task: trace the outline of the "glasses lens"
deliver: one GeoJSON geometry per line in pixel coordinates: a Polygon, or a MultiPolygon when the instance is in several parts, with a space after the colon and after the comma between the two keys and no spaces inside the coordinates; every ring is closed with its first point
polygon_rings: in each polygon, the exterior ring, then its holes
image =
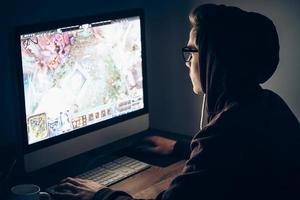
{"type": "Polygon", "coordinates": [[[183,58],[185,62],[189,62],[191,60],[193,52],[195,53],[199,51],[197,49],[193,49],[189,47],[184,47],[183,49],[182,47],[182,52],[183,58]]]}
{"type": "Polygon", "coordinates": [[[192,53],[190,52],[183,51],[183,56],[185,61],[187,62],[191,59],[192,53]]]}

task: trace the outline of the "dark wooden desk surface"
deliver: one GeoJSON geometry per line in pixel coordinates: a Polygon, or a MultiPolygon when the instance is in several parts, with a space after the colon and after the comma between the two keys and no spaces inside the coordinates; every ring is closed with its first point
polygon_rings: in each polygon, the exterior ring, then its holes
{"type": "Polygon", "coordinates": [[[159,193],[167,188],[172,180],[182,171],[185,161],[184,160],[177,162],[166,167],[160,167],[154,166],[124,180],[111,186],[112,189],[124,191],[130,194],[135,198],[148,199],[155,198],[159,193]]]}

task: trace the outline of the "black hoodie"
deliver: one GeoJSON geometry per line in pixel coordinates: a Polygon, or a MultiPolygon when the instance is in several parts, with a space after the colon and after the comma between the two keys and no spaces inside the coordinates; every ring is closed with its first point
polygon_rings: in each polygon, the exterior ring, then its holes
{"type": "MultiPolygon", "coordinates": [[[[243,11],[235,7],[220,6],[209,4],[197,7],[193,12],[193,25],[197,30],[197,43],[200,54],[200,78],[203,90],[207,97],[206,108],[208,115],[208,123],[193,139],[190,146],[190,156],[182,173],[174,179],[168,189],[158,195],[157,200],[212,199],[216,200],[273,199],[300,199],[300,126],[298,121],[287,105],[278,95],[271,91],[262,89],[259,84],[263,83],[271,77],[279,63],[279,46],[277,32],[271,20],[257,13],[243,11]]],[[[133,198],[126,193],[105,188],[95,195],[95,199],[115,200],[129,200],[133,198]]]]}

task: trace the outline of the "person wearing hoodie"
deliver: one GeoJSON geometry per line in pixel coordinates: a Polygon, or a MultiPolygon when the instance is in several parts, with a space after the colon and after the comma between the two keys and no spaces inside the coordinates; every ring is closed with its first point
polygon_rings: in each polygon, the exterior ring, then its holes
{"type": "MultiPolygon", "coordinates": [[[[166,155],[177,154],[188,158],[184,169],[172,182],[168,188],[157,196],[156,200],[208,199],[213,200],[256,199],[300,199],[300,127],[299,122],[282,98],[270,90],[263,89],[260,85],[268,80],[273,74],[277,67],[279,60],[279,43],[276,28],[270,19],[258,13],[245,11],[238,8],[221,5],[205,4],[194,9],[190,15],[191,30],[187,46],[182,49],[184,60],[188,68],[193,87],[194,94],[204,94],[204,107],[208,117],[206,124],[193,138],[188,148],[182,143],[156,136],[150,140],[156,145],[155,151],[160,151],[166,155]]],[[[91,181],[72,178],[64,179],[59,187],[72,189],[73,193],[56,193],[56,196],[64,199],[127,200],[135,199],[127,193],[110,189],[91,181]]]]}

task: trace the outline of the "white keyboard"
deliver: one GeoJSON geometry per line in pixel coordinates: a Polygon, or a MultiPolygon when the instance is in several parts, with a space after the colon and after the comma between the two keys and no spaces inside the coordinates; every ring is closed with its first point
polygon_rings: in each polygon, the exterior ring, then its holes
{"type": "MultiPolygon", "coordinates": [[[[123,156],[105,164],[101,165],[100,166],[76,176],[78,178],[87,179],[95,181],[103,185],[108,186],[112,185],[112,184],[124,179],[130,176],[150,167],[151,165],[148,164],[134,159],[129,157],[123,156]]],[[[55,186],[55,185],[45,189],[50,193],[54,190],[55,186]]]]}
{"type": "Polygon", "coordinates": [[[127,157],[124,156],[105,164],[86,172],[77,176],[79,178],[92,180],[98,182],[103,185],[108,186],[114,183],[130,176],[150,167],[150,165],[140,161],[127,157]]]}

